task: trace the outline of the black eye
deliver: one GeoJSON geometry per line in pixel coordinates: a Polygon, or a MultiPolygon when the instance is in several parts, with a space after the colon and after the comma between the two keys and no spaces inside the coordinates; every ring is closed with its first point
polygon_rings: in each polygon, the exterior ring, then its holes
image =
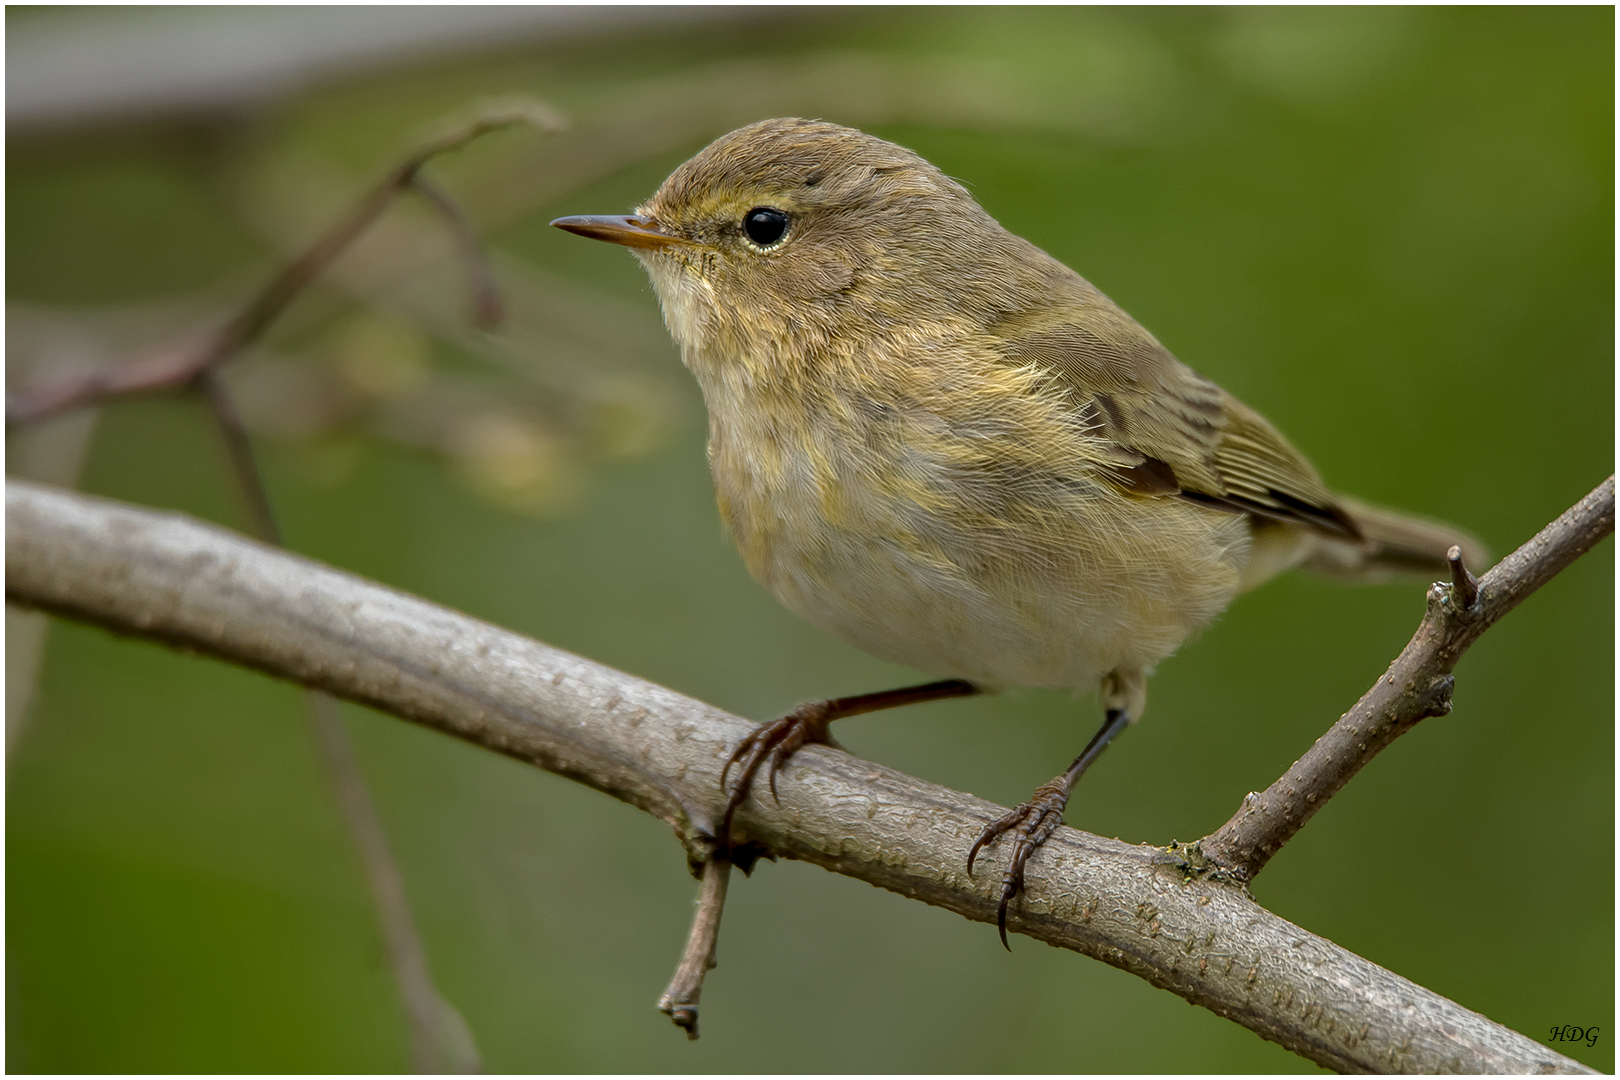
{"type": "Polygon", "coordinates": [[[744,218],[743,227],[748,238],[755,244],[761,247],[768,247],[778,242],[786,232],[789,221],[788,215],[780,210],[768,207],[756,207],[747,212],[744,218]]]}

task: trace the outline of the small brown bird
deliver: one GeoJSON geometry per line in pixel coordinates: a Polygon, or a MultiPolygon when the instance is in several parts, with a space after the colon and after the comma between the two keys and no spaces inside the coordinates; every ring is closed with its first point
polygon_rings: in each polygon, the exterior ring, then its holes
{"type": "Polygon", "coordinates": [[[1462,531],[1337,497],[1269,421],[1185,365],[1085,279],[996,223],[961,186],[912,151],[846,127],[800,119],[774,119],[732,131],[680,166],[634,215],[558,218],[556,227],[629,247],[647,269],[684,362],[700,383],[710,418],[709,456],[721,513],[753,576],[811,623],[875,655],[949,678],[904,689],[807,704],[749,734],[729,760],[739,773],[719,829],[722,844],[764,761],[774,795],[777,767],[806,741],[826,741],[831,720],[893,706],[1014,686],[1099,689],[1106,721],[1072,765],[1013,812],[987,826],[966,856],[969,872],[981,847],[1006,832],[1015,838],[1000,890],[1000,937],[1031,853],[1056,829],[1074,783],[1117,733],[1142,716],[1147,674],[1240,593],[1295,565],[1364,579],[1395,570],[1442,571],[1453,543],[1481,565],[1480,547],[1462,531]]]}

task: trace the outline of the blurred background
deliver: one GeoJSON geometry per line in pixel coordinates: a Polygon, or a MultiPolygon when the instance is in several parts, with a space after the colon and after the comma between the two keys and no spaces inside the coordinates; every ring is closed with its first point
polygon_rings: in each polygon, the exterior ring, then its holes
{"type": "MultiPolygon", "coordinates": [[[[1091,279],[1187,361],[1272,418],[1342,491],[1464,524],[1506,554],[1613,471],[1613,9],[829,9],[311,8],[11,9],[7,11],[7,380],[13,390],[116,361],[216,322],[357,197],[425,128],[490,96],[533,94],[570,116],[567,134],[502,131],[428,167],[485,235],[511,316],[496,333],[474,330],[452,241],[424,205],[405,197],[230,373],[290,548],[760,719],[807,699],[887,688],[916,679],[800,624],[750,580],[720,529],[705,468],[703,407],[630,255],[546,227],[557,214],[625,212],[718,134],[769,115],[806,115],[851,124],[912,147],[966,184],[991,213],[1091,279]]],[[[388,717],[345,706],[345,719],[404,876],[437,986],[465,1019],[489,1071],[1299,1071],[1302,1059],[1101,963],[1015,938],[1008,956],[991,929],[802,864],[765,864],[734,886],[695,1044],[653,1009],[683,944],[696,887],[667,828],[597,792],[388,717]]],[[[15,1072],[395,1071],[408,1066],[406,1030],[361,870],[290,687],[216,662],[7,609],[7,1070],[15,1072]]],[[[1556,1047],[1605,1072],[1614,1070],[1613,543],[1578,563],[1486,636],[1460,664],[1454,713],[1425,723],[1373,763],[1268,868],[1253,893],[1283,917],[1536,1039],[1560,1025],[1602,1028],[1598,1043],[1556,1047]]],[[[1355,589],[1292,574],[1247,597],[1157,673],[1148,715],[1084,781],[1067,811],[1070,825],[1139,843],[1197,839],[1274,779],[1381,673],[1418,625],[1424,581],[1355,589]]],[[[8,436],[9,470],[245,528],[216,434],[197,400],[174,395],[119,403],[8,436]]],[[[1022,691],[845,721],[838,736],[853,752],[1011,806],[1065,765],[1096,725],[1093,700],[1022,691]]]]}

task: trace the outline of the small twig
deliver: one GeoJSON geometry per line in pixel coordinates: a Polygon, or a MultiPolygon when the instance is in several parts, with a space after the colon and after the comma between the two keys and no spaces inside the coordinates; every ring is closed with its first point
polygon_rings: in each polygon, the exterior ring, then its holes
{"type": "MultiPolygon", "coordinates": [[[[7,466],[9,474],[68,487],[75,487],[101,414],[96,410],[86,410],[77,415],[20,432],[8,448],[7,466]]],[[[46,649],[51,620],[40,613],[7,606],[5,619],[6,647],[6,718],[5,747],[8,764],[27,727],[46,649]]]]}
{"type": "Polygon", "coordinates": [[[1459,601],[1459,608],[1466,611],[1472,609],[1478,598],[1479,582],[1468,569],[1464,563],[1460,546],[1454,545],[1448,550],[1447,557],[1451,570],[1454,598],[1459,601]]]}
{"type": "Polygon", "coordinates": [[[1615,510],[1613,475],[1476,582],[1461,564],[1459,549],[1451,548],[1452,587],[1438,583],[1429,590],[1427,612],[1412,640],[1373,687],[1264,793],[1249,795],[1231,819],[1196,845],[1201,853],[1218,870],[1241,882],[1251,881],[1270,860],[1336,792],[1387,745],[1425,718],[1450,712],[1453,670],[1461,656],[1486,630],[1547,581],[1613,531],[1615,510]]]}
{"type": "Polygon", "coordinates": [[[698,1039],[698,1007],[706,972],[716,966],[717,939],[732,865],[729,859],[715,855],[706,861],[703,866],[699,900],[685,950],[672,980],[658,1001],[658,1008],[687,1033],[689,1040],[698,1039]]]}
{"type": "Polygon", "coordinates": [[[262,476],[252,452],[248,435],[217,371],[209,369],[199,373],[196,384],[206,403],[224,444],[226,455],[252,527],[250,531],[266,542],[278,546],[282,545],[280,533],[262,476]]]}
{"type": "MultiPolygon", "coordinates": [[[[303,694],[311,733],[342,815],[359,854],[377,912],[390,964],[406,1011],[413,1071],[426,1074],[480,1072],[480,1059],[466,1023],[433,986],[425,952],[410,911],[403,881],[343,724],[336,700],[308,687],[303,694]]],[[[271,546],[282,547],[281,531],[247,433],[215,363],[196,370],[191,382],[203,398],[221,436],[237,490],[244,503],[254,533],[271,546]]]]}
{"type": "MultiPolygon", "coordinates": [[[[476,110],[473,116],[424,141],[384,175],[344,217],[269,280],[254,298],[222,327],[186,346],[174,348],[97,373],[68,379],[7,396],[7,426],[32,422],[112,397],[185,387],[256,340],[301,292],[324,271],[377,220],[403,189],[415,188],[424,192],[450,220],[460,246],[477,245],[473,232],[459,210],[447,211],[438,201],[449,202],[448,195],[417,185],[420,170],[433,158],[459,148],[488,132],[523,122],[545,132],[560,130],[561,120],[540,102],[502,102],[476,110]]],[[[495,308],[483,290],[493,289],[493,275],[474,270],[480,320],[495,308]]],[[[472,264],[483,264],[481,254],[472,264]]]]}
{"type": "Polygon", "coordinates": [[[480,1057],[465,1022],[434,986],[423,947],[410,910],[404,883],[342,722],[338,701],[323,693],[307,688],[304,695],[310,730],[335,797],[358,852],[378,915],[385,948],[407,1015],[413,1072],[424,1074],[480,1072],[480,1057]]]}
{"type": "MultiPolygon", "coordinates": [[[[306,687],[304,696],[311,732],[341,812],[361,860],[377,912],[391,968],[406,1011],[413,1071],[424,1074],[480,1072],[479,1052],[464,1021],[434,987],[423,947],[410,911],[402,878],[342,723],[337,701],[320,692],[306,687]]],[[[246,431],[217,369],[208,367],[197,374],[196,383],[220,432],[238,489],[256,533],[267,543],[281,548],[281,532],[246,431]]]]}
{"type": "Polygon", "coordinates": [[[496,281],[493,268],[470,220],[459,204],[437,185],[418,173],[410,182],[411,187],[425,198],[429,205],[440,213],[455,240],[468,274],[470,295],[470,313],[473,324],[483,330],[494,330],[505,320],[505,306],[496,281]]]}
{"type": "Polygon", "coordinates": [[[39,421],[113,397],[185,386],[195,377],[201,345],[168,347],[101,371],[70,376],[41,386],[7,394],[7,427],[39,421]]]}

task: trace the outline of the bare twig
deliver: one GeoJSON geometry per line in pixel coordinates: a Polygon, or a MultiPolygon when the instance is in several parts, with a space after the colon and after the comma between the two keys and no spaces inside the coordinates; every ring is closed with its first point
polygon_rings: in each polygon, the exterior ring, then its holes
{"type": "MultiPolygon", "coordinates": [[[[7,490],[7,598],[64,615],[218,656],[407,718],[601,789],[668,822],[699,861],[708,856],[724,798],[718,777],[730,750],[754,724],[652,684],[434,605],[188,519],[12,481],[7,490]]],[[[1101,959],[1245,1026],[1327,1067],[1347,1071],[1584,1072],[1586,1067],[1271,914],[1238,887],[1202,875],[1178,852],[1109,840],[1062,827],[1036,856],[1041,868],[1008,926],[1020,933],[1101,959]]],[[[989,923],[995,918],[999,883],[969,878],[962,859],[972,839],[1000,807],[813,744],[798,752],[785,769],[780,801],[752,798],[738,815],[738,828],[759,845],[989,923]]],[[[1487,576],[1480,604],[1500,596],[1487,576]]]]}
{"type": "Polygon", "coordinates": [[[472,323],[480,329],[493,331],[505,319],[505,308],[492,266],[479,240],[473,224],[459,204],[440,187],[418,173],[410,181],[410,185],[443,217],[455,240],[468,274],[471,301],[470,312],[472,323]]]}
{"type": "MultiPolygon", "coordinates": [[[[215,332],[201,335],[189,345],[172,347],[104,371],[78,376],[7,396],[7,426],[31,422],[112,397],[182,388],[256,340],[290,303],[379,218],[403,189],[417,187],[420,171],[433,158],[459,148],[490,131],[522,123],[550,132],[562,126],[556,114],[538,102],[518,101],[488,105],[419,145],[398,163],[361,198],[354,208],[302,253],[280,270],[242,310],[215,332]]],[[[460,245],[475,244],[471,228],[458,210],[445,211],[448,196],[432,186],[419,188],[450,221],[460,245]]],[[[478,310],[485,315],[499,307],[483,291],[494,287],[492,277],[475,268],[475,288],[479,290],[478,310]]],[[[472,265],[482,265],[481,255],[472,265]]]]}
{"type": "Polygon", "coordinates": [[[732,864],[729,859],[717,855],[702,864],[700,894],[685,950],[671,982],[659,1000],[658,1007],[678,1026],[686,1030],[689,1040],[698,1039],[698,1007],[706,972],[716,966],[716,952],[719,928],[725,902],[732,864]]]}
{"type": "Polygon", "coordinates": [[[242,500],[253,533],[267,543],[281,547],[281,535],[261,472],[253,455],[248,434],[217,371],[207,368],[198,374],[196,384],[220,434],[238,493],[242,500]]]}
{"type": "Polygon", "coordinates": [[[304,694],[310,729],[343,816],[356,845],[379,918],[384,944],[407,1014],[413,1071],[424,1074],[480,1072],[481,1065],[476,1045],[463,1018],[436,989],[410,908],[405,887],[342,721],[337,700],[312,688],[304,694]]]}
{"type": "MultiPolygon", "coordinates": [[[[10,474],[67,487],[74,487],[91,443],[100,411],[87,409],[77,415],[42,424],[18,434],[10,443],[7,465],[10,474]]],[[[37,612],[7,606],[5,616],[5,673],[6,719],[5,746],[8,764],[26,729],[48,639],[50,619],[37,612]]]]}
{"type": "MultiPolygon", "coordinates": [[[[379,920],[390,965],[405,1008],[413,1071],[425,1074],[480,1072],[480,1059],[468,1026],[434,986],[400,873],[346,733],[336,701],[318,690],[305,688],[304,698],[311,733],[343,818],[361,859],[379,920]]],[[[281,547],[281,532],[247,433],[216,368],[199,371],[196,383],[221,434],[236,483],[256,532],[265,543],[281,547]]]]}
{"type": "Polygon", "coordinates": [[[1447,714],[1451,709],[1452,672],[1461,656],[1486,630],[1557,573],[1614,531],[1614,480],[1612,476],[1476,582],[1461,563],[1460,550],[1452,548],[1452,585],[1437,583],[1429,590],[1426,614],[1412,640],[1373,687],[1319,739],[1315,745],[1263,793],[1249,795],[1231,819],[1197,844],[1200,852],[1217,870],[1243,882],[1251,881],[1284,844],[1369,761],[1396,738],[1427,717],[1447,714]]]}

